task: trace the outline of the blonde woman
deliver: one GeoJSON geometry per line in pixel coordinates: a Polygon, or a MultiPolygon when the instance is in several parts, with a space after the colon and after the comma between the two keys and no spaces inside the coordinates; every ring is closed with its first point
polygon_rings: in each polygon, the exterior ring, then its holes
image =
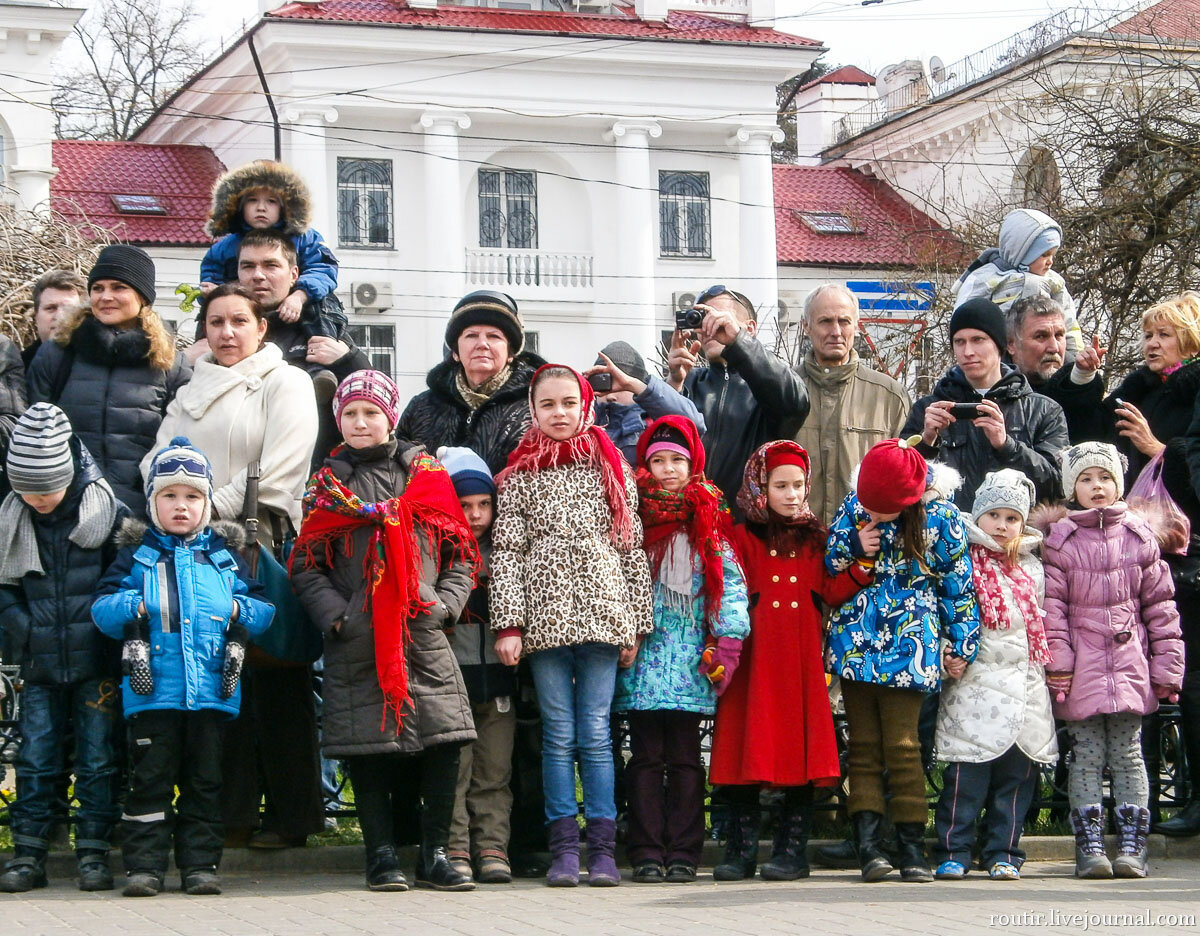
{"type": "Polygon", "coordinates": [[[180,386],[190,380],[191,372],[153,308],[155,296],[155,267],[150,257],[138,247],[116,244],[104,247],[88,276],[88,302],[59,322],[53,340],[42,344],[27,373],[30,402],[52,402],[65,411],[76,433],[95,458],[117,497],[136,513],[144,517],[145,505],[139,464],[153,444],[167,406],[180,386]]]}

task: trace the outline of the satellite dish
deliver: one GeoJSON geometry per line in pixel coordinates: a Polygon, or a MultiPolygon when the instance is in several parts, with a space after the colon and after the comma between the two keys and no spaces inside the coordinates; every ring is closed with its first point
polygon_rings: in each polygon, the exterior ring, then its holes
{"type": "Polygon", "coordinates": [[[935,83],[940,84],[945,81],[947,76],[945,64],[941,58],[935,55],[929,59],[927,66],[927,73],[930,79],[935,83]]]}

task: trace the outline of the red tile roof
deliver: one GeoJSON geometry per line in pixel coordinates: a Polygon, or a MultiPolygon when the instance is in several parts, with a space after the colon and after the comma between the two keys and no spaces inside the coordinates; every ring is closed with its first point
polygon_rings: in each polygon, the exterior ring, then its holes
{"type": "Polygon", "coordinates": [[[643,21],[631,12],[616,14],[592,14],[556,11],[530,11],[442,5],[432,9],[410,8],[401,0],[325,0],[317,4],[290,2],[265,14],[266,20],[278,19],[450,29],[467,29],[674,41],[704,41],[798,47],[820,46],[817,41],[767,28],[762,28],[692,12],[670,11],[664,22],[643,21]]]}
{"type": "Polygon", "coordinates": [[[774,165],[774,194],[778,263],[870,267],[914,266],[929,262],[935,254],[962,251],[952,235],[931,218],[910,205],[890,185],[846,167],[774,165]],[[842,214],[857,229],[856,233],[819,233],[798,216],[797,212],[830,212],[842,214]]]}
{"type": "Polygon", "coordinates": [[[846,65],[835,69],[804,85],[798,90],[802,91],[820,84],[876,85],[876,78],[854,65],[846,65]]]}
{"type": "Polygon", "coordinates": [[[1151,36],[1160,38],[1193,41],[1200,41],[1200,0],[1161,0],[1122,22],[1110,28],[1109,32],[1119,35],[1151,36]]]}
{"type": "Polygon", "coordinates": [[[50,183],[52,208],[69,218],[80,218],[111,231],[121,241],[152,245],[207,245],[212,242],[203,229],[209,213],[211,186],[224,167],[211,150],[203,146],[57,140],[52,143],[52,163],[60,170],[50,183]],[[167,212],[160,215],[122,214],[113,202],[112,195],[153,195],[167,212]]]}

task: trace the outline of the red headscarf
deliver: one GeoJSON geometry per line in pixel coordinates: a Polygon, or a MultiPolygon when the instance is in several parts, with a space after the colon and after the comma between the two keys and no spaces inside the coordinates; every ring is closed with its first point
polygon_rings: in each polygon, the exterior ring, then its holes
{"type": "Polygon", "coordinates": [[[796,442],[789,440],[777,440],[763,444],[748,460],[744,472],[743,485],[737,496],[738,502],[749,524],[767,526],[767,540],[777,544],[788,538],[800,542],[807,540],[814,543],[822,542],[827,534],[825,527],[813,513],[807,501],[807,495],[811,489],[810,460],[807,451],[796,442]],[[772,511],[768,505],[767,491],[770,471],[782,465],[796,465],[805,472],[805,502],[799,515],[794,518],[786,519],[772,511]]]}
{"type": "Polygon", "coordinates": [[[694,422],[682,416],[668,415],[651,422],[639,439],[637,447],[639,510],[645,532],[645,546],[653,578],[657,579],[663,561],[674,537],[680,531],[686,532],[691,549],[701,556],[704,564],[704,582],[705,614],[709,622],[715,622],[719,616],[724,584],[723,551],[730,543],[732,526],[730,512],[719,489],[703,475],[706,454],[694,422]],[[681,491],[667,492],[648,470],[646,452],[654,432],[663,425],[669,425],[685,437],[691,456],[691,476],[688,483],[681,491]]]}
{"type": "Polygon", "coordinates": [[[636,548],[633,533],[633,515],[626,497],[624,485],[625,460],[607,434],[595,425],[595,398],[591,385],[574,369],[560,364],[545,364],[536,371],[530,384],[529,405],[533,422],[514,451],[509,455],[507,466],[496,478],[497,488],[501,487],[510,474],[517,471],[532,472],[574,463],[590,464],[600,470],[602,485],[613,519],[611,538],[615,546],[625,550],[636,548]],[[581,414],[579,424],[570,438],[562,441],[551,439],[538,426],[534,403],[534,393],[540,376],[549,369],[561,369],[569,372],[579,385],[581,397],[581,414]]]}

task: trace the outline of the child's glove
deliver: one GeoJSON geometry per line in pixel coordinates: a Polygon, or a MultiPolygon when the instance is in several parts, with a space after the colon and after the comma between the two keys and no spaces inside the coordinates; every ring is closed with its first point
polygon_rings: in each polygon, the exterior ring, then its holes
{"type": "Polygon", "coordinates": [[[1158,699],[1173,704],[1178,703],[1179,699],[1178,690],[1166,686],[1154,685],[1153,688],[1155,694],[1158,699]]]}
{"type": "Polygon", "coordinates": [[[236,623],[231,623],[227,628],[221,676],[220,696],[223,700],[231,698],[235,693],[243,667],[249,634],[245,627],[236,623]]]}
{"type": "Polygon", "coordinates": [[[1065,701],[1070,692],[1072,680],[1072,673],[1048,673],[1046,677],[1047,684],[1049,688],[1055,695],[1055,701],[1061,703],[1065,701]]]}
{"type": "Polygon", "coordinates": [[[139,695],[151,695],[154,689],[154,681],[150,666],[149,623],[148,616],[141,612],[136,620],[125,625],[121,662],[122,674],[129,678],[132,691],[139,695]]]}
{"type": "Polygon", "coordinates": [[[708,678],[719,698],[728,687],[729,682],[739,663],[743,640],[729,637],[719,637],[713,642],[707,643],[698,666],[700,674],[708,678]]]}

